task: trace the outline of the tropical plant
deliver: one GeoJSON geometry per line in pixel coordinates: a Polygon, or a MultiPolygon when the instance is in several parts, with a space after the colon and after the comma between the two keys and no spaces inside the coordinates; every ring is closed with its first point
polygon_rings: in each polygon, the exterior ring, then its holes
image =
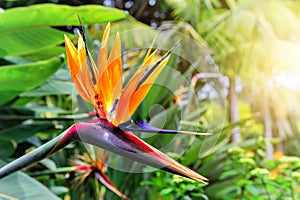
{"type": "Polygon", "coordinates": [[[109,24],[104,32],[98,60],[98,68],[96,65],[87,47],[83,31],[79,32],[78,47],[77,51],[70,39],[65,35],[66,52],[71,76],[76,88],[83,99],[92,104],[95,108],[99,118],[83,122],[76,123],[63,133],[36,149],[12,162],[0,169],[0,177],[3,177],[34,162],[38,161],[50,155],[64,147],[73,141],[80,140],[109,150],[131,159],[157,168],[161,168],[200,181],[204,182],[208,179],[181,165],[158,150],[144,142],[128,131],[157,132],[171,134],[190,134],[201,135],[200,133],[172,130],[159,129],[152,126],[143,121],[137,121],[138,129],[129,127],[127,120],[135,111],[150,89],[160,72],[166,64],[173,49],[168,51],[165,55],[153,62],[157,51],[151,52],[152,49],[148,50],[142,65],[128,82],[122,93],[122,74],[121,43],[118,33],[109,56],[108,55],[108,39],[110,27],[109,24]],[[146,70],[150,64],[150,69],[146,70]]]}
{"type": "Polygon", "coordinates": [[[63,59],[58,56],[64,53],[64,49],[59,46],[63,41],[62,34],[73,35],[52,27],[67,26],[79,26],[78,20],[74,13],[80,15],[86,24],[100,23],[107,21],[112,21],[124,18],[127,15],[117,10],[113,10],[99,6],[90,6],[74,7],[51,4],[42,4],[28,7],[24,7],[14,8],[3,11],[0,15],[1,20],[0,37],[1,46],[0,49],[0,58],[2,59],[1,76],[1,96],[0,105],[2,106],[19,96],[21,93],[29,91],[45,82],[51,75],[61,67],[63,59]],[[30,77],[37,75],[36,73],[41,74],[40,78],[31,80],[30,77]],[[38,65],[41,71],[35,70],[38,65]],[[10,64],[17,64],[15,66],[10,64]],[[23,16],[21,19],[19,16],[23,16]]]}
{"type": "MultiPolygon", "coordinates": [[[[287,156],[275,151],[274,160],[267,160],[265,151],[271,143],[280,145],[282,140],[262,137],[264,127],[261,119],[265,120],[266,132],[279,135],[281,139],[299,131],[297,119],[298,97],[290,98],[299,89],[284,78],[292,81],[299,71],[294,65],[299,60],[297,43],[292,43],[297,37],[298,27],[291,28],[298,16],[295,1],[245,1],[166,0],[167,4],[155,1],[155,7],[150,12],[161,9],[169,12],[170,6],[177,21],[165,21],[156,31],[118,10],[95,6],[72,7],[48,4],[6,10],[16,13],[10,15],[16,19],[18,11],[32,21],[46,22],[35,27],[25,23],[24,30],[30,29],[32,34],[27,37],[38,40],[34,31],[39,32],[40,26],[57,33],[61,37],[47,46],[37,46],[38,51],[27,47],[28,52],[6,55],[0,59],[0,65],[6,65],[1,73],[0,90],[4,93],[9,91],[14,94],[0,106],[0,154],[1,160],[0,176],[7,176],[0,179],[0,198],[9,199],[60,199],[125,199],[129,197],[133,199],[278,199],[282,196],[293,199],[299,199],[299,158],[287,156]],[[233,109],[240,112],[242,120],[226,120],[226,86],[228,77],[232,79],[229,92],[234,98],[228,100],[233,109]],[[281,13],[287,25],[286,30],[281,30],[282,24],[273,19],[273,10],[269,10],[268,5],[281,13]],[[64,8],[71,16],[59,25],[53,25],[51,16],[63,15],[64,8]],[[237,141],[238,137],[231,137],[235,127],[239,127],[241,143],[232,143],[231,139],[237,141]],[[69,65],[63,66],[63,56],[59,55],[66,50],[69,65]],[[33,11],[41,11],[50,7],[48,15],[35,15],[33,11]],[[90,25],[83,28],[74,12],[79,12],[83,24],[90,25]],[[110,23],[111,28],[105,26],[110,17],[114,20],[127,19],[110,23]],[[173,174],[160,170],[153,173],[144,173],[155,171],[153,167],[161,168],[173,174]],[[237,95],[236,86],[243,86],[241,94],[237,95]],[[115,152],[108,155],[107,151],[102,151],[99,147],[115,152]],[[23,172],[5,175],[23,168],[23,172]],[[197,136],[202,133],[211,133],[207,137],[197,136]],[[96,13],[89,13],[90,9],[101,10],[96,13]],[[203,175],[209,179],[209,184],[205,184],[203,175]],[[246,99],[246,104],[240,100],[238,104],[233,100],[246,99]],[[66,49],[62,47],[64,33],[66,49]],[[38,66],[46,73],[39,73],[38,66]],[[24,68],[31,76],[24,75],[24,68]],[[98,22],[98,15],[104,17],[98,22]],[[237,31],[233,37],[232,30],[237,31]]],[[[297,155],[299,148],[296,140],[283,141],[291,145],[287,155],[297,155]]],[[[35,3],[31,2],[5,2],[8,6],[35,3]]],[[[120,5],[127,1],[112,1],[120,5]]]]}
{"type": "MultiPolygon", "coordinates": [[[[16,155],[20,155],[27,151],[29,147],[40,146],[43,141],[46,137],[51,137],[56,134],[58,122],[53,120],[68,121],[75,120],[69,111],[62,109],[63,106],[66,109],[72,108],[72,102],[66,97],[72,93],[73,86],[69,80],[67,72],[62,66],[64,61],[62,54],[65,48],[59,46],[63,41],[62,35],[65,33],[73,37],[73,34],[68,32],[73,30],[67,30],[61,26],[72,25],[76,27],[80,24],[77,17],[73,12],[77,13],[90,24],[116,20],[126,17],[126,14],[118,10],[93,5],[78,7],[74,7],[51,4],[42,4],[33,6],[2,10],[0,14],[1,21],[0,42],[7,47],[1,46],[1,60],[0,58],[1,71],[0,92],[1,90],[0,127],[0,133],[1,159],[7,162],[16,155]],[[60,108],[54,108],[56,101],[60,108]],[[63,113],[65,116],[60,118],[58,115],[63,113]],[[61,97],[56,95],[61,93],[61,97]],[[89,16],[93,13],[93,17],[89,16]]],[[[56,188],[50,187],[52,192],[23,173],[18,171],[18,173],[1,180],[1,196],[8,194],[11,198],[30,199],[41,199],[46,193],[49,198],[55,199],[53,192],[56,188]],[[16,179],[21,187],[28,185],[25,190],[10,186],[16,185],[16,179]],[[32,186],[27,184],[32,182],[32,186]]],[[[55,165],[52,160],[45,160],[44,164],[52,169],[55,165]]],[[[84,114],[77,117],[81,118],[86,118],[89,116],[84,114]]],[[[60,124],[67,125],[68,122],[60,124]]]]}

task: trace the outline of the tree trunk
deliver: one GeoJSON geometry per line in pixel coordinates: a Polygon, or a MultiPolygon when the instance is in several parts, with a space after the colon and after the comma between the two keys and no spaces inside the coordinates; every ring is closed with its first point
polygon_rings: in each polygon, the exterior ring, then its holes
{"type": "Polygon", "coordinates": [[[263,112],[263,116],[264,132],[267,145],[266,146],[266,158],[269,159],[273,159],[273,147],[271,143],[272,137],[272,121],[270,111],[267,107],[263,112]]]}
{"type": "MultiPolygon", "coordinates": [[[[273,122],[272,131],[273,136],[272,134],[272,136],[283,139],[280,134],[279,132],[279,128],[273,125],[275,124],[273,122]]],[[[281,140],[281,141],[275,144],[274,147],[274,151],[283,152],[283,140],[281,140]]]]}
{"type": "MultiPolygon", "coordinates": [[[[229,122],[231,123],[235,123],[240,121],[240,116],[238,104],[238,97],[235,88],[235,81],[234,79],[230,79],[229,90],[229,94],[228,98],[229,102],[229,122]]],[[[240,128],[241,127],[237,126],[233,128],[231,132],[231,138],[233,143],[239,143],[240,141],[240,128]]]]}

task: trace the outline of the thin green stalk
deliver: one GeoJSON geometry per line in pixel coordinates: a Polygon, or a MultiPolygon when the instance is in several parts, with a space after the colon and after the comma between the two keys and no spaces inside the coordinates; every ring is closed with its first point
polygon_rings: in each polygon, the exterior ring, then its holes
{"type": "Polygon", "coordinates": [[[64,173],[76,171],[76,166],[72,166],[68,167],[63,167],[53,170],[46,170],[37,172],[29,173],[29,175],[34,177],[35,176],[41,176],[55,174],[64,173]]]}

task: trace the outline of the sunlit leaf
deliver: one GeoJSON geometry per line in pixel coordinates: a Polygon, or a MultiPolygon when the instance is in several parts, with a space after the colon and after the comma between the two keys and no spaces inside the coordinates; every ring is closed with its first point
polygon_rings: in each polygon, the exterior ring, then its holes
{"type": "Polygon", "coordinates": [[[0,57],[11,55],[24,55],[40,51],[45,52],[45,50],[62,43],[64,38],[63,37],[64,32],[50,27],[55,26],[65,26],[69,25],[78,26],[80,23],[78,19],[79,14],[84,24],[91,25],[97,23],[99,23],[118,20],[126,17],[125,12],[114,9],[96,5],[90,5],[75,7],[65,5],[47,4],[40,4],[27,7],[21,7],[9,9],[0,14],[0,57]]]}
{"type": "Polygon", "coordinates": [[[6,103],[16,97],[21,93],[28,91],[38,86],[47,80],[49,76],[53,74],[58,68],[60,68],[64,60],[58,57],[56,57],[47,60],[41,61],[34,63],[19,65],[4,66],[0,67],[0,106],[6,103]]]}

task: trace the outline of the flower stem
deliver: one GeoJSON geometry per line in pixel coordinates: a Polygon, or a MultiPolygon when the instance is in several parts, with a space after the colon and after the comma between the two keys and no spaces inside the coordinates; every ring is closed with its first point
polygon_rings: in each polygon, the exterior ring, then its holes
{"type": "Polygon", "coordinates": [[[0,179],[23,168],[32,164],[45,158],[49,155],[61,149],[66,146],[71,142],[74,140],[74,135],[77,131],[72,127],[65,131],[61,134],[50,141],[30,152],[6,165],[0,169],[0,179]]]}

